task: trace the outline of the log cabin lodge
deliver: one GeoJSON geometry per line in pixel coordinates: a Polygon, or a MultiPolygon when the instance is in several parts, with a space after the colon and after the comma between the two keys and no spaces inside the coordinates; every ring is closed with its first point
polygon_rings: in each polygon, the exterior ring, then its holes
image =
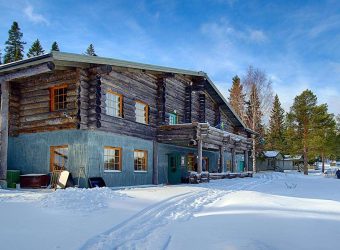
{"type": "Polygon", "coordinates": [[[122,186],[166,183],[173,184],[180,183],[183,177],[190,171],[217,173],[247,171],[249,163],[252,131],[245,126],[213,83],[205,73],[138,63],[106,58],[59,52],[52,53],[2,65],[0,67],[1,99],[1,119],[0,180],[5,184],[7,170],[20,170],[21,174],[46,174],[57,169],[67,169],[75,179],[80,178],[80,186],[87,186],[86,178],[98,176],[103,178],[108,186],[122,186]]]}

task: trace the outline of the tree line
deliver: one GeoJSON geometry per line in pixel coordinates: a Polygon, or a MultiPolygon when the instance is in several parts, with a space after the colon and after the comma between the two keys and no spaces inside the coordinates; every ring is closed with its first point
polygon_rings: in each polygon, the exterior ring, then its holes
{"type": "MultiPolygon", "coordinates": [[[[8,32],[8,38],[5,44],[4,54],[3,56],[0,48],[0,64],[5,63],[9,63],[24,59],[25,56],[24,47],[26,43],[23,39],[23,33],[22,33],[18,23],[14,21],[10,28],[8,32]]],[[[36,56],[43,55],[45,51],[42,46],[39,39],[36,39],[32,44],[27,53],[25,57],[29,58],[36,56]]],[[[97,56],[93,44],[90,44],[84,53],[86,55],[93,56],[97,56]]],[[[55,51],[60,51],[58,43],[54,41],[51,46],[50,52],[55,51]]]]}
{"type": "MultiPolygon", "coordinates": [[[[340,159],[340,113],[336,116],[328,112],[328,108],[327,104],[318,104],[317,96],[310,90],[305,90],[294,98],[294,101],[288,112],[285,112],[277,94],[273,98],[273,92],[271,86],[271,82],[264,71],[249,67],[245,75],[242,80],[237,76],[233,77],[232,81],[232,85],[229,91],[229,102],[236,113],[246,125],[256,133],[253,142],[253,161],[260,155],[263,150],[277,150],[286,155],[303,155],[304,163],[304,174],[308,174],[308,164],[321,160],[322,162],[322,172],[324,168],[325,159],[340,159]],[[266,114],[270,114],[268,124],[264,124],[263,119],[266,114]]],[[[253,163],[254,171],[256,171],[256,165],[254,161],[253,163]]]]}

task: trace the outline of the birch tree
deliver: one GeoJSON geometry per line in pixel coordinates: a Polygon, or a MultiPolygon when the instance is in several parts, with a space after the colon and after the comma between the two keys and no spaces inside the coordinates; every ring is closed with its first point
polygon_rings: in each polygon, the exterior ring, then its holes
{"type": "Polygon", "coordinates": [[[272,106],[273,98],[272,83],[268,78],[265,72],[259,69],[250,66],[242,82],[245,88],[248,108],[247,109],[247,117],[246,122],[247,126],[257,133],[257,139],[254,134],[252,135],[253,141],[252,157],[253,159],[253,171],[256,172],[256,157],[260,151],[262,142],[261,137],[265,136],[264,135],[263,125],[262,124],[263,114],[268,114],[272,106]]]}

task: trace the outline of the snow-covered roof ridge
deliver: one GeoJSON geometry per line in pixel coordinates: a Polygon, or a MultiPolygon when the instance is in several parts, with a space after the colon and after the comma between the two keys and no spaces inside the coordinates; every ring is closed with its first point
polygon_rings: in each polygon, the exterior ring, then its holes
{"type": "Polygon", "coordinates": [[[269,158],[273,158],[277,157],[280,152],[281,151],[263,151],[264,156],[269,158]]]}

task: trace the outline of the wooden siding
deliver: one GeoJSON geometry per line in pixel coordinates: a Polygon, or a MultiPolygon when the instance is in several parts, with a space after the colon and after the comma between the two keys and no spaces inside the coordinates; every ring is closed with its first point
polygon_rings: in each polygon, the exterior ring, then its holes
{"type": "Polygon", "coordinates": [[[221,121],[222,121],[224,125],[224,129],[225,131],[233,133],[234,131],[234,125],[233,127],[232,123],[228,117],[224,112],[221,112],[221,121]]]}
{"type": "Polygon", "coordinates": [[[148,139],[153,139],[155,136],[157,120],[158,116],[156,107],[157,93],[157,77],[145,73],[112,71],[108,74],[102,74],[100,78],[101,84],[101,108],[100,121],[101,125],[98,130],[108,131],[148,139]],[[123,113],[122,118],[107,115],[105,103],[106,99],[106,93],[109,91],[113,91],[123,96],[123,113]],[[135,111],[135,105],[136,101],[142,101],[148,105],[148,116],[149,124],[143,124],[136,122],[135,111]]]}
{"type": "Polygon", "coordinates": [[[225,131],[246,135],[243,130],[237,130],[231,121],[204,88],[204,82],[195,82],[189,77],[171,74],[161,74],[155,75],[137,70],[113,68],[110,66],[87,69],[75,69],[43,74],[11,83],[10,96],[10,122],[9,127],[11,135],[26,133],[65,129],[92,129],[155,140],[157,126],[169,124],[169,114],[176,112],[179,124],[194,122],[207,122],[214,127],[218,125],[219,121],[223,122],[225,131]],[[50,87],[67,84],[67,109],[60,111],[50,111],[50,87]],[[106,114],[106,94],[110,90],[122,96],[122,117],[116,117],[106,114]],[[135,101],[142,101],[148,105],[148,124],[136,123],[135,110],[135,101]]]}
{"type": "Polygon", "coordinates": [[[200,91],[193,91],[192,94],[192,98],[191,109],[192,113],[191,114],[192,122],[198,122],[199,120],[199,97],[200,91]]]}
{"type": "Polygon", "coordinates": [[[167,112],[166,119],[166,124],[169,124],[169,113],[173,113],[176,109],[176,113],[178,117],[178,123],[185,123],[185,98],[186,94],[185,91],[190,82],[187,80],[183,78],[177,77],[171,77],[173,78],[168,78],[166,81],[166,101],[165,99],[166,107],[166,114],[167,112]]]}
{"type": "Polygon", "coordinates": [[[45,131],[68,128],[75,128],[77,121],[76,116],[77,110],[77,86],[76,88],[77,75],[77,71],[68,71],[64,72],[58,71],[52,74],[41,74],[43,75],[28,78],[19,82],[12,82],[11,86],[10,107],[10,115],[11,119],[9,132],[14,135],[19,133],[45,131]],[[67,83],[67,108],[62,111],[50,111],[50,88],[67,83]]]}

